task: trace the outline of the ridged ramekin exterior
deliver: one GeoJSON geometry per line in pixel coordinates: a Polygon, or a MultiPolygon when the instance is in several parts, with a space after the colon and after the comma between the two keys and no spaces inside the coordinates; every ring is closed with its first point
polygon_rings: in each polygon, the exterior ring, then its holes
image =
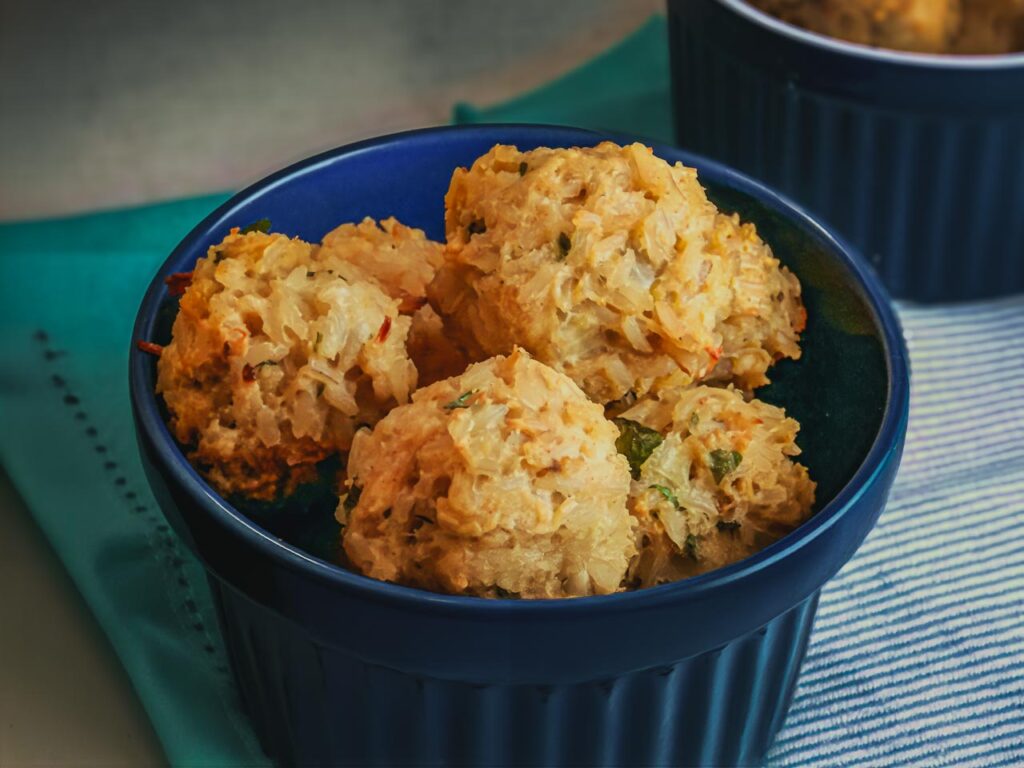
{"type": "Polygon", "coordinates": [[[307,631],[278,616],[217,579],[211,578],[226,643],[243,700],[266,752],[284,766],[359,766],[443,765],[490,766],[629,766],[754,765],[763,757],[788,710],[815,613],[818,592],[759,629],[712,650],[672,664],[574,684],[506,684],[483,679],[462,681],[412,674],[361,660],[343,649],[311,641],[307,631]]]}
{"type": "MultiPolygon", "coordinates": [[[[861,297],[884,352],[888,373],[885,408],[879,431],[860,466],[842,489],[798,530],[740,563],[681,582],[633,592],[568,600],[493,600],[434,594],[369,579],[313,557],[268,533],[220,498],[189,464],[168,430],[155,393],[156,375],[153,357],[139,353],[130,358],[130,392],[142,462],[154,494],[171,525],[206,566],[240,692],[264,747],[281,763],[301,765],[720,765],[757,763],[783,722],[804,654],[820,589],[853,554],[884,508],[902,453],[910,404],[906,351],[894,312],[875,277],[817,224],[777,195],[727,168],[669,147],[654,147],[660,156],[699,168],[705,182],[759,206],[761,215],[785,221],[831,265],[836,288],[861,297]]],[[[315,240],[341,220],[392,214],[441,238],[441,203],[453,168],[467,164],[498,142],[534,146],[593,146],[605,135],[551,126],[475,126],[426,130],[362,142],[312,158],[256,184],[219,208],[186,237],[155,276],[140,308],[132,338],[165,341],[176,308],[163,279],[187,268],[234,224],[267,216],[282,230],[315,240]],[[416,179],[396,195],[395,179],[416,179]]]]}
{"type": "Polygon", "coordinates": [[[783,192],[825,220],[872,263],[893,296],[923,301],[976,299],[1024,291],[1024,63],[958,68],[906,57],[885,59],[859,54],[853,45],[840,52],[784,35],[733,10],[721,0],[670,0],[670,37],[676,130],[679,143],[744,171],[783,192]]]}

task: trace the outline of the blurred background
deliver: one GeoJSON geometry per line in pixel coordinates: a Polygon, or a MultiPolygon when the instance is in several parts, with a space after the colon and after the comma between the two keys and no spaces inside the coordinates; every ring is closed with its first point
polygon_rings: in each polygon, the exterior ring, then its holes
{"type": "MultiPolygon", "coordinates": [[[[292,161],[359,138],[448,121],[454,102],[493,103],[512,97],[567,71],[630,33],[664,4],[659,0],[347,0],[340,2],[200,1],[165,3],[112,0],[102,3],[0,0],[0,221],[47,217],[239,188],[292,161]]],[[[122,669],[7,478],[0,471],[0,603],[6,615],[0,635],[0,766],[143,766],[163,763],[160,747],[122,669]]]]}
{"type": "Polygon", "coordinates": [[[624,37],[665,4],[659,0],[344,0],[337,2],[274,2],[270,0],[189,0],[167,3],[108,0],[100,4],[53,0],[26,2],[1,0],[0,9],[0,220],[20,219],[117,206],[240,187],[289,162],[356,139],[402,129],[448,122],[454,101],[498,102],[551,79],[624,37]]]}

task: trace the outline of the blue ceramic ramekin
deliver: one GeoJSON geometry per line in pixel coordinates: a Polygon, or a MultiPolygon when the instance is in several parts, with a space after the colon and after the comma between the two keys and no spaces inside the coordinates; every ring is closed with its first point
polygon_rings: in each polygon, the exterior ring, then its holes
{"type": "Polygon", "coordinates": [[[1024,291],[1024,53],[998,56],[940,56],[875,49],[811,33],[775,19],[740,0],[669,0],[671,61],[677,138],[682,146],[727,163],[781,191],[822,218],[871,261],[894,296],[922,301],[974,299],[1024,291]]]}
{"type": "MultiPolygon", "coordinates": [[[[375,581],[327,563],[269,534],[217,496],[187,462],[163,422],[151,357],[133,351],[130,364],[130,389],[140,448],[149,481],[167,518],[207,567],[224,637],[245,706],[268,753],[285,765],[645,765],[748,764],[760,760],[785,717],[808,640],[820,587],[851,557],[883,508],[901,455],[908,411],[908,369],[899,326],[883,290],[869,269],[805,214],[759,184],[718,164],[666,147],[654,147],[661,157],[695,166],[718,203],[751,219],[803,281],[810,319],[803,362],[779,365],[765,397],[783,403],[803,422],[804,455],[819,484],[820,509],[803,527],[744,562],[690,580],[636,592],[558,601],[489,600],[435,594],[375,581]]],[[[165,342],[175,307],[162,278],[186,270],[233,225],[270,217],[275,229],[315,241],[341,221],[393,215],[439,239],[443,236],[443,198],[452,172],[500,142],[524,147],[594,145],[602,135],[566,128],[507,125],[432,129],[376,139],[335,150],[286,169],[240,193],[197,226],[174,251],[151,283],[138,315],[133,338],[165,342]]]]}

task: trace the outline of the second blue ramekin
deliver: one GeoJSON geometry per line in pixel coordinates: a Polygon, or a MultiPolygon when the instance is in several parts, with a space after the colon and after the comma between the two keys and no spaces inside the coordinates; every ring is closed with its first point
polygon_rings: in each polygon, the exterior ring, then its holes
{"type": "Polygon", "coordinates": [[[671,61],[676,134],[681,145],[734,166],[786,194],[820,216],[870,260],[894,296],[922,301],[977,299],[1024,291],[1024,53],[998,56],[941,56],[874,49],[811,33],[775,19],[741,0],[669,0],[671,61]]]}
{"type": "MultiPolygon", "coordinates": [[[[759,184],[718,164],[668,147],[655,146],[657,155],[696,167],[719,203],[751,220],[803,280],[811,318],[805,338],[806,360],[776,368],[771,393],[801,418],[806,459],[818,481],[822,502],[814,517],[795,532],[740,563],[691,579],[641,591],[566,600],[493,600],[436,594],[372,580],[321,560],[267,532],[219,497],[188,463],[163,422],[151,356],[132,352],[130,391],[142,459],[153,491],[169,521],[205,564],[239,691],[266,751],[284,765],[733,765],[759,762],[784,720],[805,652],[821,587],[853,555],[883,508],[900,459],[907,422],[909,385],[905,346],[884,291],[868,268],[803,213],[759,184]]],[[[315,241],[340,221],[392,215],[443,238],[443,198],[454,167],[467,165],[497,142],[530,147],[590,146],[607,137],[586,131],[538,126],[475,126],[427,130],[376,139],[336,150],[286,169],[237,195],[195,228],[165,262],[143,299],[132,338],[164,343],[175,305],[163,277],[187,269],[233,225],[270,217],[275,229],[315,241]]]]}

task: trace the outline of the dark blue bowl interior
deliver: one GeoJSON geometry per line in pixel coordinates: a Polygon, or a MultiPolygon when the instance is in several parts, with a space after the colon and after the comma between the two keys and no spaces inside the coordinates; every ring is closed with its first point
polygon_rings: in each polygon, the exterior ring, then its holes
{"type": "MultiPolygon", "coordinates": [[[[655,146],[655,152],[667,160],[697,167],[702,181],[719,207],[753,222],[777,255],[802,281],[809,318],[800,361],[784,361],[772,370],[773,384],[757,392],[759,397],[783,407],[802,424],[799,442],[804,451],[801,458],[818,484],[817,518],[840,514],[856,496],[858,484],[869,481],[876,466],[901,439],[906,417],[906,369],[898,325],[874,276],[811,220],[762,186],[720,165],[671,147],[655,146]]],[[[406,224],[424,229],[430,238],[443,239],[443,203],[453,169],[468,165],[498,142],[521,147],[591,145],[610,137],[579,130],[536,126],[479,126],[469,128],[426,130],[373,141],[324,154],[286,170],[239,194],[199,224],[173,253],[154,280],[140,310],[135,337],[166,344],[177,307],[161,282],[169,272],[188,271],[209,246],[221,240],[230,227],[269,217],[275,230],[315,242],[341,222],[395,216],[406,224]]],[[[308,515],[268,514],[257,517],[260,526],[309,553],[331,562],[336,552],[338,531],[330,509],[323,507],[308,515]]],[[[132,359],[133,397],[144,428],[158,433],[156,443],[168,445],[171,438],[155,416],[161,407],[153,393],[156,367],[149,357],[137,353],[132,359]]],[[[180,467],[204,493],[211,492],[190,468],[180,467]]],[[[186,464],[179,451],[168,461],[186,464]]],[[[787,540],[768,548],[774,552],[787,540]]]]}

